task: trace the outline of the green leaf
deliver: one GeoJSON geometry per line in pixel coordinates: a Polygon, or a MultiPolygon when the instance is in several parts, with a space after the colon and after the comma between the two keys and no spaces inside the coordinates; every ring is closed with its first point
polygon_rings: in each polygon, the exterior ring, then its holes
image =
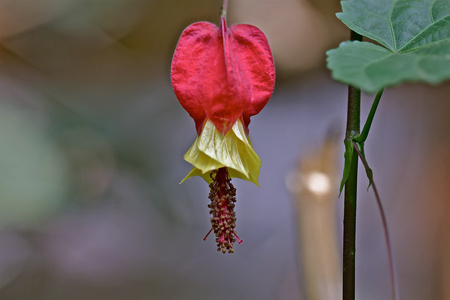
{"type": "Polygon", "coordinates": [[[342,192],[342,190],[349,177],[350,169],[352,163],[354,147],[353,149],[353,141],[351,140],[347,140],[347,138],[344,142],[345,147],[344,160],[344,167],[343,174],[340,186],[339,197],[342,192]]]}
{"type": "Polygon", "coordinates": [[[352,30],[378,42],[381,46],[365,42],[342,42],[338,48],[327,52],[328,67],[332,70],[333,77],[337,80],[357,87],[368,93],[374,93],[387,86],[393,86],[406,81],[417,81],[436,84],[450,78],[450,0],[348,0],[341,2],[343,11],[337,14],[338,18],[352,30]]]}

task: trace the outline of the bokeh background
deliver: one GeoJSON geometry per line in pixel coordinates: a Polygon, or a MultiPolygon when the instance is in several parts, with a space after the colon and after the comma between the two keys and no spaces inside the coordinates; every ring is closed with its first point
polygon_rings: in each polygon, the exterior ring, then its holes
{"type": "MultiPolygon", "coordinates": [[[[1,0],[0,10],[0,300],[248,299],[339,299],[340,244],[343,203],[336,189],[342,164],[347,87],[332,81],[325,67],[325,52],[349,37],[348,30],[333,16],[340,8],[335,0],[230,0],[228,14],[228,23],[250,23],[265,31],[273,51],[277,68],[276,90],[268,105],[252,122],[249,133],[253,144],[262,161],[259,188],[247,182],[234,180],[237,191],[237,230],[244,243],[236,246],[236,254],[226,255],[217,252],[213,238],[201,241],[209,229],[207,186],[200,177],[178,184],[191,168],[182,158],[195,138],[194,124],[175,98],[170,85],[170,61],[179,36],[190,23],[203,20],[219,23],[221,0],[1,0]],[[317,200],[303,185],[305,174],[317,167],[321,173],[328,172],[327,199],[317,200]],[[324,252],[311,259],[307,246],[324,239],[324,252]],[[324,210],[315,208],[311,215],[309,203],[327,203],[324,210]],[[320,163],[322,153],[328,153],[325,165],[320,163]]],[[[433,87],[409,83],[385,91],[366,148],[385,207],[393,245],[401,299],[450,299],[450,85],[446,83],[433,87]]],[[[357,241],[357,299],[389,299],[390,288],[386,249],[379,215],[372,192],[368,192],[364,172],[360,172],[357,241]]],[[[363,117],[370,108],[373,95],[362,98],[363,117]]]]}

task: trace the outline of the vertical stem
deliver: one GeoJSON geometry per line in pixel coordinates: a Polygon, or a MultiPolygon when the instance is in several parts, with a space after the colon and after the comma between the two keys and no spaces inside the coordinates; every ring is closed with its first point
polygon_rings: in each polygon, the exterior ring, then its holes
{"type": "MultiPolygon", "coordinates": [[[[357,190],[358,153],[354,150],[352,161],[348,178],[345,184],[344,201],[343,242],[343,300],[355,300],[355,277],[356,229],[356,214],[357,190]]],[[[348,109],[346,135],[345,139],[350,141],[359,134],[360,128],[360,102],[361,94],[360,90],[352,86],[348,86],[348,109]]],[[[351,40],[362,40],[362,36],[352,31],[351,34],[351,40]]]]}
{"type": "Polygon", "coordinates": [[[226,20],[227,10],[228,4],[228,0],[223,0],[222,9],[222,18],[223,16],[226,20]]]}

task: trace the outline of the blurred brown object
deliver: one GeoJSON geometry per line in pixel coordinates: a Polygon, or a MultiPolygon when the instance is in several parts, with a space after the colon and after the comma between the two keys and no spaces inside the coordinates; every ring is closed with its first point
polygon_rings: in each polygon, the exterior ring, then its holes
{"type": "Polygon", "coordinates": [[[6,0],[1,2],[0,7],[0,41],[25,32],[25,31],[32,30],[41,25],[54,20],[67,12],[75,6],[75,1],[69,0],[60,0],[56,1],[52,0],[35,0],[31,1],[27,0],[17,0],[11,1],[6,0]]]}
{"type": "Polygon", "coordinates": [[[255,1],[231,1],[229,16],[232,22],[240,22],[252,24],[263,30],[267,37],[273,52],[279,77],[298,75],[325,66],[325,51],[337,46],[341,41],[348,38],[348,29],[336,18],[335,13],[341,10],[339,5],[330,5],[330,0],[315,1],[301,0],[294,1],[286,0],[277,0],[275,1],[262,1],[255,5],[255,1]],[[311,2],[316,2],[312,6],[311,2]]]}
{"type": "Polygon", "coordinates": [[[221,1],[202,1],[201,5],[185,1],[164,1],[160,0],[128,1],[114,0],[102,1],[54,0],[18,0],[2,2],[0,9],[0,70],[30,86],[35,86],[65,105],[82,113],[86,109],[96,113],[122,113],[124,109],[130,105],[139,86],[152,84],[152,80],[170,83],[169,71],[171,58],[177,41],[183,29],[191,23],[202,20],[218,21],[221,1]]]}
{"type": "Polygon", "coordinates": [[[336,12],[341,11],[341,8],[340,1],[332,0],[306,0],[307,3],[316,9],[324,15],[324,17],[328,18],[332,17],[336,18],[335,15],[336,12]]]}
{"type": "Polygon", "coordinates": [[[307,154],[303,155],[295,173],[289,175],[287,179],[287,185],[290,191],[295,195],[297,207],[297,217],[299,233],[299,244],[300,250],[299,261],[306,279],[307,300],[334,300],[341,292],[340,259],[338,245],[336,219],[336,201],[338,192],[337,169],[338,164],[339,142],[335,133],[328,135],[319,149],[313,149],[307,154]]]}

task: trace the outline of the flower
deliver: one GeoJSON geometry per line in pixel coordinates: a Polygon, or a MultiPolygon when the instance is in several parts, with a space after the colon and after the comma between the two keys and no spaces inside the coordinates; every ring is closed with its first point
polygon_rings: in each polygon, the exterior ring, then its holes
{"type": "Polygon", "coordinates": [[[211,201],[210,208],[212,228],[216,236],[218,250],[233,252],[233,243],[237,240],[241,243],[235,232],[235,215],[234,210],[235,190],[231,182],[231,177],[238,177],[258,185],[258,178],[261,161],[254,151],[248,136],[250,117],[259,113],[271,97],[274,88],[275,76],[273,57],[266,38],[261,30],[252,25],[240,24],[227,27],[224,14],[221,18],[220,27],[208,22],[198,22],[186,27],[179,40],[172,60],[171,75],[173,89],[180,103],[194,120],[198,137],[183,158],[194,166],[190,173],[182,181],[194,176],[201,176],[209,183],[211,191],[209,197],[211,201]]]}

